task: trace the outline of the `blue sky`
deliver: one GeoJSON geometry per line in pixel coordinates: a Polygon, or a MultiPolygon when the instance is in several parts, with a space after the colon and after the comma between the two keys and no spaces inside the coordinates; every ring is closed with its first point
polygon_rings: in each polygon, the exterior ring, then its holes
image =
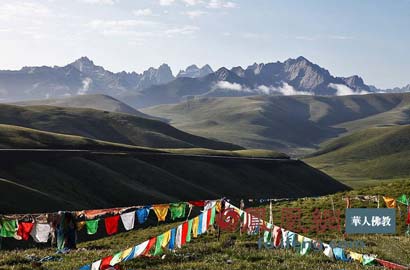
{"type": "Polygon", "coordinates": [[[40,65],[63,65],[85,55],[92,59],[95,63],[113,71],[142,71],[151,66],[158,66],[162,63],[168,63],[175,73],[191,64],[209,64],[215,69],[223,66],[230,67],[240,65],[244,67],[255,62],[269,62],[282,61],[302,55],[338,76],[361,75],[367,83],[383,88],[407,85],[410,81],[410,0],[345,0],[341,1],[325,0],[298,1],[288,0],[281,1],[271,0],[52,0],[35,1],[24,0],[0,0],[0,69],[18,69],[23,66],[40,65]]]}

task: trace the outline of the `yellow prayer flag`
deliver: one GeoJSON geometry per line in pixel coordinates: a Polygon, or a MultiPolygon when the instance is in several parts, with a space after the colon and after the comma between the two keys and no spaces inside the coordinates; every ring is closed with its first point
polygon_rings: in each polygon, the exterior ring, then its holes
{"type": "Polygon", "coordinates": [[[77,231],[81,231],[84,227],[86,223],[85,221],[80,221],[76,223],[77,231]]]}
{"type": "Polygon", "coordinates": [[[199,216],[198,216],[193,219],[192,230],[192,234],[193,238],[197,238],[198,234],[199,218],[199,216]]]}
{"type": "Polygon", "coordinates": [[[384,197],[383,195],[383,198],[387,207],[390,208],[396,208],[397,206],[397,202],[395,198],[388,197],[384,197]]]}
{"type": "Polygon", "coordinates": [[[169,204],[160,204],[156,205],[153,205],[153,209],[156,215],[157,215],[158,221],[165,221],[167,213],[169,208],[169,204]]]}
{"type": "Polygon", "coordinates": [[[171,234],[171,230],[168,231],[163,234],[164,235],[163,238],[161,245],[162,248],[166,248],[167,247],[170,240],[171,234]]]}

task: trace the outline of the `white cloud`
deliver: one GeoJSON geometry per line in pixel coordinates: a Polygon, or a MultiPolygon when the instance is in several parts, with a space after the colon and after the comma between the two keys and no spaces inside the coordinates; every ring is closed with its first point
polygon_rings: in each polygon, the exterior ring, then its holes
{"type": "Polygon", "coordinates": [[[162,6],[168,6],[172,5],[175,1],[176,0],[159,0],[159,4],[162,6]]]}
{"type": "Polygon", "coordinates": [[[367,94],[370,92],[359,90],[360,91],[355,91],[349,87],[343,84],[337,84],[331,83],[327,86],[336,90],[337,90],[336,93],[337,96],[356,95],[362,95],[367,94]]]}
{"type": "Polygon", "coordinates": [[[236,83],[231,83],[227,81],[219,81],[215,86],[216,88],[223,89],[239,91],[241,91],[245,90],[240,84],[236,83]]]}
{"type": "Polygon", "coordinates": [[[133,14],[136,16],[152,16],[153,14],[151,9],[147,8],[145,9],[141,9],[133,10],[133,14]]]}
{"type": "Polygon", "coordinates": [[[115,0],[79,0],[82,2],[90,4],[97,4],[108,5],[112,5],[116,3],[117,2],[119,1],[115,0]]]}
{"type": "Polygon", "coordinates": [[[261,93],[268,95],[275,94],[279,94],[287,96],[300,95],[314,95],[310,92],[302,91],[295,90],[292,86],[285,82],[284,81],[280,87],[278,87],[261,85],[255,90],[261,93]]]}
{"type": "Polygon", "coordinates": [[[82,88],[79,89],[77,93],[79,95],[83,95],[87,93],[90,87],[90,86],[92,83],[93,82],[91,78],[88,77],[86,78],[82,81],[82,88]]]}
{"type": "Polygon", "coordinates": [[[202,1],[200,0],[182,0],[182,3],[183,1],[186,5],[191,6],[192,6],[202,3],[202,1]]]}
{"type": "Polygon", "coordinates": [[[0,3],[0,21],[4,20],[5,21],[9,21],[24,20],[28,18],[42,18],[51,16],[52,14],[51,10],[46,6],[42,4],[38,3],[26,2],[16,2],[10,3],[0,3]]]}
{"type": "Polygon", "coordinates": [[[207,12],[199,10],[195,10],[191,11],[184,12],[185,16],[186,14],[190,19],[194,19],[203,15],[207,13],[207,12]]]}
{"type": "Polygon", "coordinates": [[[187,35],[192,34],[198,31],[200,28],[196,26],[191,26],[187,25],[189,26],[185,26],[168,29],[163,32],[168,36],[171,36],[179,34],[183,35],[187,35]]]}
{"type": "Polygon", "coordinates": [[[92,29],[97,31],[104,35],[111,36],[141,36],[152,35],[142,29],[144,27],[155,27],[159,25],[156,22],[147,20],[135,20],[131,19],[129,20],[94,20],[88,23],[88,26],[92,29]]]}
{"type": "Polygon", "coordinates": [[[207,6],[209,8],[219,9],[222,8],[233,8],[237,7],[237,5],[236,3],[231,1],[217,0],[210,0],[207,6]]]}
{"type": "Polygon", "coordinates": [[[341,40],[351,40],[354,38],[350,36],[336,35],[330,35],[329,37],[330,39],[341,40]]]}

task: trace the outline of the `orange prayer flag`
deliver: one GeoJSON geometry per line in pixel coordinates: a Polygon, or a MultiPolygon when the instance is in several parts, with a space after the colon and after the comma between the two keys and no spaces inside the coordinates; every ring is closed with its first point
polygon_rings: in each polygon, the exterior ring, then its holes
{"type": "Polygon", "coordinates": [[[384,197],[383,195],[383,198],[388,209],[389,208],[396,208],[397,206],[397,202],[395,198],[388,197],[384,197]]]}

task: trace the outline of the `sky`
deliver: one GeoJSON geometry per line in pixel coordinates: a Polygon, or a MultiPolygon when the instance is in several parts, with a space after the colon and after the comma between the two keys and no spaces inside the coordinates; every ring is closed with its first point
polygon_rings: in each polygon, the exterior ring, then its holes
{"type": "Polygon", "coordinates": [[[19,69],[24,66],[65,65],[82,56],[87,56],[96,64],[115,72],[123,70],[141,72],[152,66],[157,67],[163,63],[170,64],[174,74],[192,64],[202,65],[209,64],[214,68],[240,66],[245,67],[254,63],[274,62],[302,56],[327,69],[335,76],[359,75],[368,83],[383,89],[410,84],[410,0],[304,0],[136,0],[0,0],[0,69],[19,69]]]}

